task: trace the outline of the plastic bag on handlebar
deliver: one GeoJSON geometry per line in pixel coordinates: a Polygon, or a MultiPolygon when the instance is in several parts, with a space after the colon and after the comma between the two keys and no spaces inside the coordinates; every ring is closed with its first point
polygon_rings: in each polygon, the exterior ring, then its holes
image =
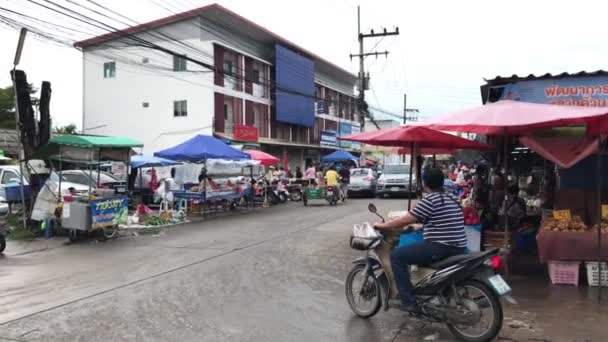
{"type": "Polygon", "coordinates": [[[350,239],[350,244],[351,248],[359,250],[367,250],[371,245],[383,236],[377,231],[368,223],[361,224],[363,225],[355,224],[353,227],[353,232],[350,239]]]}
{"type": "Polygon", "coordinates": [[[355,224],[353,227],[352,237],[375,239],[381,237],[380,233],[376,230],[367,222],[366,222],[362,224],[355,224]]]}

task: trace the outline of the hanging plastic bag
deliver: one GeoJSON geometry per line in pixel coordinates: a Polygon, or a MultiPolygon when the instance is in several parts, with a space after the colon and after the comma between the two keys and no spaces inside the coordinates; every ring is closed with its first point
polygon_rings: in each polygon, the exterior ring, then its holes
{"type": "Polygon", "coordinates": [[[382,235],[376,230],[367,222],[361,225],[357,224],[353,225],[353,231],[351,236],[350,243],[351,248],[359,250],[367,250],[372,244],[381,239],[382,235]]]}

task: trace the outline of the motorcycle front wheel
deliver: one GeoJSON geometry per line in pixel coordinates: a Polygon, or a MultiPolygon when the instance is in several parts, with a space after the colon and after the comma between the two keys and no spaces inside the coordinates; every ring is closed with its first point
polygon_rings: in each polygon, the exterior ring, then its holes
{"type": "Polygon", "coordinates": [[[299,191],[294,191],[290,192],[290,197],[291,201],[297,202],[302,200],[302,193],[299,191]]]}
{"type": "Polygon", "coordinates": [[[364,274],[364,270],[365,266],[359,264],[354,266],[352,270],[348,274],[345,285],[345,289],[347,300],[352,311],[361,318],[368,318],[374,316],[380,310],[382,303],[380,286],[376,278],[368,274],[364,274]]]}
{"type": "MultiPolygon", "coordinates": [[[[480,317],[478,322],[474,325],[447,324],[447,325],[452,334],[460,340],[467,342],[476,342],[491,341],[499,334],[503,321],[503,310],[499,299],[495,293],[485,284],[477,281],[467,280],[457,285],[456,288],[464,302],[469,304],[464,306],[466,310],[479,311],[480,317]]],[[[454,303],[456,298],[452,297],[449,303],[454,303]]]]}

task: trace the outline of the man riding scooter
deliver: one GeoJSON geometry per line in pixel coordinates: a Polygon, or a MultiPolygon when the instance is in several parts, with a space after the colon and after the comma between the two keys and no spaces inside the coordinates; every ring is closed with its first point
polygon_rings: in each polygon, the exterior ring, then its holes
{"type": "Polygon", "coordinates": [[[424,190],[429,194],[419,202],[413,210],[402,217],[383,223],[377,223],[373,226],[379,230],[409,229],[408,226],[415,223],[421,223],[423,231],[423,241],[404,246],[393,250],[390,256],[390,260],[399,292],[400,303],[390,303],[408,312],[416,312],[420,310],[412,289],[409,271],[409,265],[427,265],[438,260],[459,254],[464,254],[466,250],[467,240],[464,228],[464,218],[462,208],[455,197],[443,191],[444,176],[441,170],[437,168],[432,168],[423,174],[423,180],[424,190]]]}

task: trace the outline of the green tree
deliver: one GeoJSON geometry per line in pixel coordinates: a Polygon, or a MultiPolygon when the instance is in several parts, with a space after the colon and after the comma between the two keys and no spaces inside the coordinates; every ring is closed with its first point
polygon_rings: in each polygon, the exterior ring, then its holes
{"type": "Polygon", "coordinates": [[[59,127],[55,127],[53,131],[54,134],[69,135],[79,134],[78,133],[76,125],[72,124],[70,124],[65,126],[59,127]]]}
{"type": "MultiPolygon", "coordinates": [[[[0,89],[0,128],[7,129],[15,129],[15,97],[13,87],[12,85],[5,87],[0,89]]],[[[35,97],[31,97],[32,105],[37,106],[40,101],[35,97]]],[[[29,86],[31,95],[35,94],[37,90],[31,83],[29,86]]]]}

